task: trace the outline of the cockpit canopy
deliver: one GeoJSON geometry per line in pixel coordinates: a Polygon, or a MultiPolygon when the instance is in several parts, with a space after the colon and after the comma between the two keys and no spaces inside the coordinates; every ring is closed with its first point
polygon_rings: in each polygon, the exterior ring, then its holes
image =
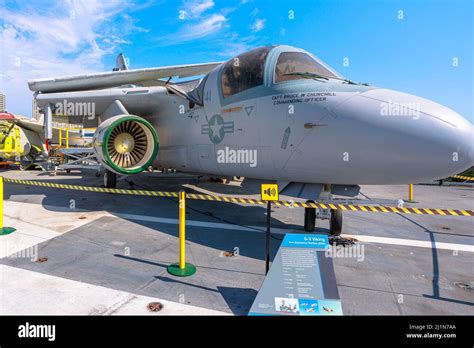
{"type": "MultiPolygon", "coordinates": [[[[224,63],[221,69],[220,76],[220,81],[222,96],[224,99],[258,86],[264,85],[266,81],[271,84],[276,83],[282,83],[288,81],[319,77],[324,79],[331,78],[341,79],[343,77],[312,55],[304,51],[288,46],[266,46],[257,48],[239,55],[224,63]]],[[[204,88],[208,75],[202,79],[168,85],[169,89],[196,104],[203,106],[204,88]]]]}
{"type": "Polygon", "coordinates": [[[222,68],[221,79],[221,86],[223,99],[251,88],[264,84],[265,73],[273,75],[273,83],[278,83],[291,80],[297,80],[306,78],[309,74],[322,76],[332,78],[341,78],[340,75],[313,56],[301,50],[292,49],[286,50],[282,47],[282,51],[277,54],[277,59],[273,66],[268,62],[271,51],[281,46],[266,46],[254,49],[237,56],[226,62],[222,68]]]}

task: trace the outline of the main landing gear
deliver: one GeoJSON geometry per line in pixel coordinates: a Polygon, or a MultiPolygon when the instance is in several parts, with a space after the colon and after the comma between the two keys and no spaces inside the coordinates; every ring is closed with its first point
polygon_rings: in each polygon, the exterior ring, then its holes
{"type": "Polygon", "coordinates": [[[104,187],[107,188],[116,188],[117,182],[117,174],[111,171],[107,170],[105,170],[104,175],[104,187]]]}
{"type": "MultiPolygon", "coordinates": [[[[303,208],[305,209],[304,216],[304,230],[308,232],[313,232],[315,231],[316,217],[316,208],[312,208],[310,207],[308,208],[303,208]]],[[[305,203],[314,203],[314,201],[308,201],[305,203]]]]}

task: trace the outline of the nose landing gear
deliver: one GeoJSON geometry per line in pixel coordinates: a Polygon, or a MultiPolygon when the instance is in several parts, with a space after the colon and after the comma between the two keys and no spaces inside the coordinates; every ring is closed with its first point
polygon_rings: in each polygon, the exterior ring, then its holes
{"type": "MultiPolygon", "coordinates": [[[[330,212],[329,235],[333,236],[337,236],[341,235],[342,231],[342,221],[343,223],[342,211],[337,209],[331,209],[330,212]]],[[[304,221],[304,230],[308,232],[314,232],[316,223],[316,208],[305,208],[304,221]]],[[[307,201],[308,204],[314,201],[307,201]]]]}
{"type": "Polygon", "coordinates": [[[342,225],[343,219],[342,214],[342,210],[332,209],[331,208],[330,226],[330,230],[329,234],[333,236],[339,236],[342,232],[342,225]]]}

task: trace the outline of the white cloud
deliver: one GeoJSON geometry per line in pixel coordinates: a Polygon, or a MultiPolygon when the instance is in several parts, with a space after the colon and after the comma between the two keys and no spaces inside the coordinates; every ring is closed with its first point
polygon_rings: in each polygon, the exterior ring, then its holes
{"type": "Polygon", "coordinates": [[[215,4],[213,0],[192,0],[188,1],[185,1],[183,10],[187,13],[187,18],[199,18],[203,13],[212,8],[215,4]]]}
{"type": "Polygon", "coordinates": [[[249,46],[244,43],[236,42],[230,42],[228,43],[224,43],[223,46],[224,46],[223,50],[219,51],[219,56],[225,57],[227,58],[236,56],[240,54],[249,50],[249,46]]]}
{"type": "Polygon", "coordinates": [[[257,18],[254,23],[249,27],[255,32],[261,31],[265,26],[266,19],[259,19],[257,18]]]}
{"type": "Polygon", "coordinates": [[[225,17],[219,14],[213,14],[212,16],[197,24],[186,27],[185,31],[181,37],[185,41],[193,39],[201,38],[202,37],[207,36],[218,31],[222,28],[223,23],[227,20],[225,17]]]}
{"type": "Polygon", "coordinates": [[[256,8],[250,12],[250,14],[253,18],[254,17],[259,13],[259,9],[257,8],[256,8]]]}
{"type": "MultiPolygon", "coordinates": [[[[231,14],[251,0],[244,1],[244,0],[232,7],[226,7],[216,10],[210,11],[215,5],[213,0],[185,0],[180,10],[186,12],[186,16],[179,21],[180,27],[175,33],[165,36],[159,37],[155,40],[161,47],[166,46],[170,46],[198,39],[206,39],[210,43],[217,46],[218,55],[223,56],[235,55],[233,53],[241,53],[252,46],[248,42],[256,40],[253,37],[243,38],[232,32],[229,18],[231,14]],[[220,35],[213,35],[217,33],[220,35]]],[[[262,29],[262,25],[264,26],[265,20],[260,20],[257,31],[262,29]]],[[[256,7],[250,14],[255,17],[259,11],[256,7]]]]}
{"type": "Polygon", "coordinates": [[[221,57],[226,60],[240,54],[248,51],[257,47],[263,46],[268,44],[268,38],[261,35],[252,34],[248,35],[242,35],[236,32],[233,32],[223,37],[219,36],[214,42],[213,45],[220,48],[216,51],[217,55],[221,57]]]}
{"type": "Polygon", "coordinates": [[[53,3],[46,8],[33,9],[29,6],[15,10],[10,10],[5,7],[0,8],[0,16],[4,24],[0,29],[0,70],[2,74],[0,78],[0,90],[5,92],[7,96],[7,106],[10,112],[30,115],[31,109],[32,92],[28,89],[27,80],[31,79],[65,75],[80,74],[94,71],[105,70],[102,61],[106,55],[117,53],[120,45],[132,43],[125,38],[129,32],[140,29],[134,24],[132,19],[125,16],[118,16],[122,10],[126,9],[133,4],[123,0],[113,0],[109,1],[91,0],[82,2],[71,0],[63,2],[53,3]],[[111,25],[112,20],[119,20],[120,25],[111,25]]]}
{"type": "Polygon", "coordinates": [[[215,33],[221,30],[225,25],[227,19],[224,15],[215,13],[199,21],[194,21],[191,23],[185,24],[177,33],[169,35],[168,36],[159,38],[160,46],[172,45],[206,37],[215,33]]]}
{"type": "Polygon", "coordinates": [[[185,11],[185,16],[179,19],[181,26],[175,33],[161,37],[158,37],[156,41],[158,42],[160,46],[168,46],[206,37],[218,32],[229,24],[225,24],[228,20],[226,16],[226,9],[220,10],[222,11],[206,13],[209,10],[213,8],[215,4],[213,0],[185,0],[180,11],[185,11]]]}

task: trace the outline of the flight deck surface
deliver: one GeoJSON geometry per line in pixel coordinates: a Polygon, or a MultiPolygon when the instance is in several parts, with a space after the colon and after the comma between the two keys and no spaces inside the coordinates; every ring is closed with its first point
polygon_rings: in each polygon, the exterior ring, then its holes
{"type": "MultiPolygon", "coordinates": [[[[174,277],[167,272],[167,266],[178,261],[178,216],[177,199],[74,191],[4,183],[4,225],[15,227],[17,231],[0,239],[0,276],[4,290],[0,298],[0,314],[224,314],[247,315],[265,277],[265,234],[266,210],[264,206],[194,200],[187,200],[187,261],[197,266],[197,273],[189,278],[174,277]],[[158,301],[165,305],[160,312],[148,311],[147,304],[158,301]]],[[[384,213],[344,212],[343,235],[353,237],[362,252],[354,257],[334,257],[333,262],[344,315],[380,314],[385,315],[474,315],[474,219],[470,217],[442,216],[384,213]]],[[[249,195],[233,182],[228,185],[212,182],[208,179],[180,173],[162,174],[146,174],[127,179],[136,183],[135,188],[161,191],[198,190],[205,193],[249,195]]],[[[415,207],[466,209],[474,209],[474,188],[470,186],[415,185],[415,207]]],[[[284,233],[305,233],[302,227],[304,208],[272,207],[271,260],[275,256],[284,233]]],[[[38,180],[69,184],[100,186],[103,181],[91,172],[59,173],[53,177],[38,171],[3,170],[2,175],[7,178],[38,180]]],[[[360,199],[398,200],[407,198],[407,185],[388,186],[361,186],[360,199]]],[[[328,221],[317,220],[315,233],[328,234],[328,221]]],[[[119,181],[118,188],[131,188],[129,182],[119,181]]]]}

